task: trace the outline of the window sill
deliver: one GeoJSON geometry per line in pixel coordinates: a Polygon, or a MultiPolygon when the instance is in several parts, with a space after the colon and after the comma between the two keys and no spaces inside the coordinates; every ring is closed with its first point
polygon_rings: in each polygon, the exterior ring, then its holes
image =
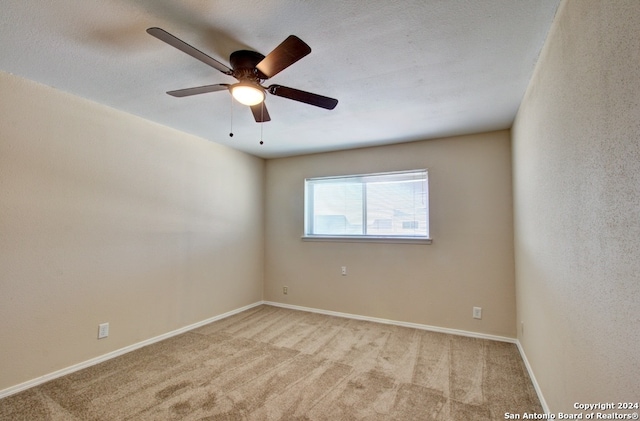
{"type": "Polygon", "coordinates": [[[432,244],[432,238],[416,237],[398,237],[376,236],[342,236],[320,235],[315,235],[313,236],[305,236],[301,237],[302,241],[337,242],[341,242],[388,243],[411,244],[432,244]]]}

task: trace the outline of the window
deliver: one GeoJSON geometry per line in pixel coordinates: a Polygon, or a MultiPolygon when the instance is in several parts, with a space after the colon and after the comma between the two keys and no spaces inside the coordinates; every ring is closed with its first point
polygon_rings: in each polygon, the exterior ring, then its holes
{"type": "Polygon", "coordinates": [[[429,242],[428,181],[426,169],[408,171],[333,177],[311,178],[305,180],[305,239],[381,240],[394,241],[401,240],[423,242],[429,242]]]}

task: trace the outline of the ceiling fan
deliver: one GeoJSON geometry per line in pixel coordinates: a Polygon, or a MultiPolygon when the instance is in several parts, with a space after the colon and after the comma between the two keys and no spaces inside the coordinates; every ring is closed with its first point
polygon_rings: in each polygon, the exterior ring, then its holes
{"type": "Polygon", "coordinates": [[[151,27],[146,30],[151,35],[229,76],[235,77],[239,81],[234,84],[228,84],[222,83],[170,91],[166,93],[175,97],[182,97],[225,90],[229,91],[235,99],[251,108],[255,121],[259,123],[266,122],[271,120],[264,102],[266,96],[265,92],[282,97],[331,110],[336,107],[338,100],[320,95],[276,84],[266,87],[262,85],[263,81],[272,77],[293,64],[311,52],[311,48],[298,37],[291,35],[266,56],[254,51],[246,50],[240,50],[232,53],[229,60],[231,67],[225,65],[162,29],[157,27],[151,27]]]}

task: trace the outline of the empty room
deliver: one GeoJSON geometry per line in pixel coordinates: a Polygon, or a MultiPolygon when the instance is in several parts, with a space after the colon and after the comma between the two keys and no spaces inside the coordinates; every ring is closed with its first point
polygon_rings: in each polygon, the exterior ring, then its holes
{"type": "Polygon", "coordinates": [[[62,0],[54,2],[7,0],[0,11],[0,420],[407,420],[638,419],[640,407],[640,0],[514,0],[334,1],[62,0]]]}

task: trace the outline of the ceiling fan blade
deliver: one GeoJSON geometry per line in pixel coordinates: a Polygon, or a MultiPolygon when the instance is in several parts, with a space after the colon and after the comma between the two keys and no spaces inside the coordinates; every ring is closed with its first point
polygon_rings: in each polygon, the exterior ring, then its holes
{"type": "Polygon", "coordinates": [[[330,110],[334,109],[338,103],[338,100],[324,96],[300,90],[279,85],[270,85],[268,90],[271,94],[282,97],[305,103],[330,110]]]}
{"type": "Polygon", "coordinates": [[[147,29],[147,33],[176,48],[225,74],[231,75],[232,71],[229,67],[211,57],[162,29],[157,27],[152,27],[147,29]]]}
{"type": "Polygon", "coordinates": [[[255,121],[259,123],[263,122],[267,122],[271,120],[268,112],[266,106],[263,101],[262,103],[254,105],[250,107],[254,117],[255,121]]]}
{"type": "Polygon", "coordinates": [[[303,41],[294,35],[291,35],[279,45],[255,66],[256,68],[265,75],[267,79],[272,77],[310,53],[312,49],[303,41]]]}
{"type": "Polygon", "coordinates": [[[228,84],[215,84],[213,85],[208,85],[196,87],[177,90],[169,91],[166,93],[175,97],[183,97],[224,90],[227,90],[229,86],[228,84]]]}

